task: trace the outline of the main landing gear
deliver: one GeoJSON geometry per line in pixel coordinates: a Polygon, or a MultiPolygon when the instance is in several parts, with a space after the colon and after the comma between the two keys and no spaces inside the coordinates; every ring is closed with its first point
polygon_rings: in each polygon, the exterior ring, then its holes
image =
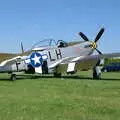
{"type": "Polygon", "coordinates": [[[101,71],[100,64],[100,60],[98,60],[98,61],[94,68],[93,69],[93,79],[95,79],[100,80],[101,78],[101,71]]]}
{"type": "Polygon", "coordinates": [[[15,81],[16,79],[16,74],[11,74],[10,80],[15,81]]]}
{"type": "Polygon", "coordinates": [[[99,66],[95,66],[95,68],[93,70],[93,79],[95,79],[100,80],[101,78],[101,71],[99,66]]]}
{"type": "Polygon", "coordinates": [[[61,77],[61,73],[59,73],[55,72],[54,75],[54,77],[60,78],[61,77]]]}

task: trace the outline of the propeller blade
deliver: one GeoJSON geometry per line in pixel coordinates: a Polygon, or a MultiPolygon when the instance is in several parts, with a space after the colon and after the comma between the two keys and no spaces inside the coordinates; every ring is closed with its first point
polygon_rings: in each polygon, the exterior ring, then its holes
{"type": "Polygon", "coordinates": [[[104,28],[102,28],[97,35],[94,42],[97,42],[100,38],[102,35],[104,31],[104,28]]]}
{"type": "Polygon", "coordinates": [[[79,34],[85,41],[89,41],[89,39],[81,32],[79,32],[79,34]]]}
{"type": "Polygon", "coordinates": [[[95,50],[101,55],[102,55],[102,52],[100,51],[96,48],[95,50]]]}

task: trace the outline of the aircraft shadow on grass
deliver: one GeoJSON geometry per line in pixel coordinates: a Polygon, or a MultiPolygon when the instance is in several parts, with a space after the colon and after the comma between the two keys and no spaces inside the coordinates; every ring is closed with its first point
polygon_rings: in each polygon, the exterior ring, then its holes
{"type": "MultiPolygon", "coordinates": [[[[30,79],[28,80],[32,79],[30,80],[36,79],[40,79],[38,80],[42,79],[42,81],[44,77],[44,79],[48,79],[49,80],[50,78],[54,79],[59,78],[57,79],[61,79],[64,80],[62,79],[67,80],[72,80],[70,79],[75,80],[96,80],[98,79],[94,79],[91,77],[80,75],[82,76],[75,75],[77,76],[70,76],[64,75],[60,77],[48,76],[45,75],[41,76],[35,75],[31,76],[27,75],[17,75],[17,79],[15,80],[26,80],[30,79]]],[[[120,81],[120,79],[118,78],[102,78],[99,80],[111,80],[120,81]]],[[[0,81],[11,81],[9,77],[8,78],[4,78],[0,77],[0,81]]]]}

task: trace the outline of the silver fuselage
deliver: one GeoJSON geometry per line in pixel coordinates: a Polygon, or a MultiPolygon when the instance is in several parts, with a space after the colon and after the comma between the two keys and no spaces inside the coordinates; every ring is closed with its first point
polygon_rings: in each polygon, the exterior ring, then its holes
{"type": "MultiPolygon", "coordinates": [[[[71,46],[65,47],[60,48],[56,46],[51,46],[44,50],[39,50],[39,49],[32,52],[37,52],[41,54],[42,55],[46,55],[47,57],[47,59],[44,59],[47,61],[47,65],[48,67],[60,60],[66,58],[72,59],[82,56],[87,56],[92,54],[94,50],[94,49],[90,47],[86,47],[92,44],[90,43],[92,42],[85,42],[71,46]]],[[[32,63],[30,63],[30,58],[31,54],[27,56],[26,55],[26,59],[18,64],[17,63],[17,62],[12,64],[12,65],[7,64],[4,66],[0,66],[0,72],[10,72],[23,71],[27,69],[27,65],[32,63]]]]}

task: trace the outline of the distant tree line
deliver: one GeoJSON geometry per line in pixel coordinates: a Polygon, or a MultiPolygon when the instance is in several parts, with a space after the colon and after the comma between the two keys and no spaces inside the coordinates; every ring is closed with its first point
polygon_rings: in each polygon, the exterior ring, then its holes
{"type": "Polygon", "coordinates": [[[106,58],[104,61],[104,65],[107,65],[114,62],[119,63],[120,63],[120,58],[110,58],[112,59],[106,58]]]}

